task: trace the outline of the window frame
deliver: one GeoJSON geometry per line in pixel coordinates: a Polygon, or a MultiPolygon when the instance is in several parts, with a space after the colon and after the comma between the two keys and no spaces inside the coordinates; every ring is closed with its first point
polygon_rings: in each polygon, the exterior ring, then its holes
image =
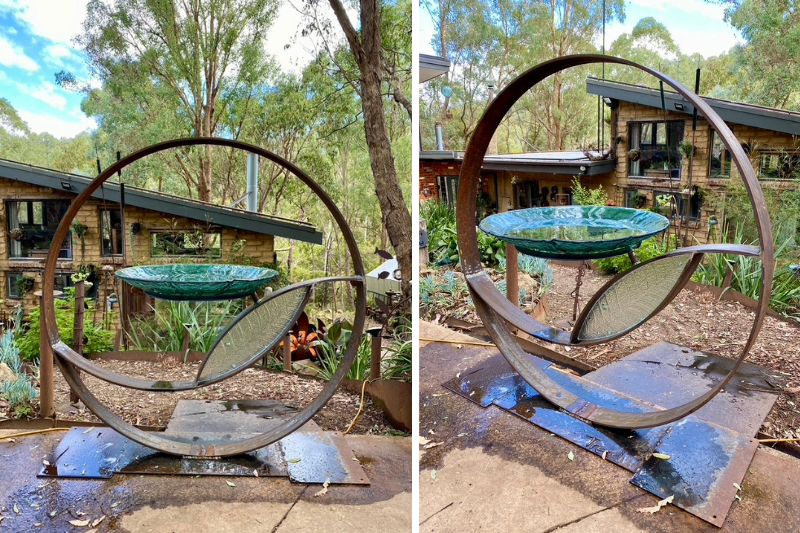
{"type": "Polygon", "coordinates": [[[765,149],[758,151],[758,179],[762,181],[785,182],[793,181],[797,178],[791,176],[781,176],[782,169],[779,161],[777,170],[778,176],[774,177],[771,176],[767,177],[764,176],[764,157],[790,158],[794,160],[791,166],[794,170],[794,174],[800,177],[800,152],[796,151],[791,152],[779,149],[765,149]]]}
{"type": "Polygon", "coordinates": [[[641,168],[637,174],[632,171],[634,163],[639,164],[641,160],[642,145],[641,138],[644,124],[650,126],[650,143],[643,146],[659,146],[659,130],[663,130],[664,142],[668,156],[667,160],[674,163],[670,165],[669,172],[669,179],[680,181],[682,162],[679,149],[680,144],[685,136],[686,121],[680,119],[662,120],[633,120],[627,122],[628,144],[629,150],[638,149],[641,155],[635,162],[628,158],[626,172],[628,178],[641,179],[651,179],[655,176],[645,176],[641,168]],[[679,138],[674,140],[674,158],[670,153],[670,125],[679,125],[681,130],[679,138]],[[639,139],[634,143],[633,138],[634,131],[638,132],[639,139]],[[664,128],[658,128],[661,124],[664,128]]]}
{"type": "MultiPolygon", "coordinates": [[[[98,209],[99,216],[100,250],[100,254],[102,258],[109,258],[122,257],[124,253],[125,240],[123,235],[124,229],[122,226],[123,217],[122,216],[122,209],[119,207],[109,207],[99,206],[98,209]],[[104,246],[104,227],[105,219],[104,214],[107,212],[114,212],[114,211],[118,212],[120,216],[120,232],[119,236],[120,242],[120,253],[113,253],[113,242],[111,242],[111,253],[106,253],[104,246]]],[[[109,224],[111,224],[111,218],[109,215],[109,224]]]]}
{"type": "Polygon", "coordinates": [[[716,174],[713,173],[712,165],[713,161],[714,142],[719,138],[718,133],[712,128],[710,128],[711,135],[710,135],[708,156],[708,175],[709,179],[730,179],[731,177],[733,164],[732,157],[729,150],[722,142],[720,142],[722,150],[721,155],[721,165],[724,170],[724,159],[722,158],[722,154],[727,154],[727,174],[722,173],[716,174]]]}
{"type": "Polygon", "coordinates": [[[223,233],[222,229],[216,229],[203,231],[199,230],[193,230],[155,229],[150,231],[150,240],[149,244],[150,256],[153,258],[187,258],[210,259],[222,259],[222,247],[223,233]],[[218,248],[211,248],[208,250],[218,250],[218,254],[192,254],[188,253],[180,254],[162,254],[154,252],[156,248],[155,243],[158,235],[170,234],[177,235],[184,234],[201,233],[205,235],[212,234],[217,235],[219,244],[218,248]]]}
{"type": "MultiPolygon", "coordinates": [[[[16,198],[5,200],[4,205],[6,215],[7,258],[11,261],[44,261],[44,257],[40,257],[20,255],[13,255],[14,245],[11,235],[11,231],[21,226],[19,213],[20,209],[13,210],[10,204],[30,204],[26,211],[26,219],[30,218],[30,214],[36,217],[36,211],[33,205],[38,203],[42,205],[41,212],[42,221],[39,225],[44,226],[44,215],[46,212],[45,204],[49,203],[60,202],[66,204],[67,209],[72,200],[60,198],[16,198]],[[16,228],[12,228],[12,211],[15,211],[17,215],[16,228]]],[[[59,254],[58,260],[63,261],[70,261],[74,259],[74,251],[72,231],[70,230],[65,238],[63,247],[59,254]]],[[[56,230],[53,228],[50,243],[51,243],[56,230]]],[[[38,225],[33,223],[26,222],[26,225],[38,225]]],[[[43,252],[49,250],[49,244],[46,249],[42,249],[43,252]]]]}

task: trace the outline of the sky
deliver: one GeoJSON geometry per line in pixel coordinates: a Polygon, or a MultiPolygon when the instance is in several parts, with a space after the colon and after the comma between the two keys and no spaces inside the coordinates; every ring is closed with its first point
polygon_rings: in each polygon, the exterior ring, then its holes
{"type": "MultiPolygon", "coordinates": [[[[665,25],[682,51],[687,54],[699,53],[705,57],[716,56],[742,41],[741,35],[724,21],[724,7],[707,3],[703,0],[627,0],[625,7],[626,18],[623,23],[616,22],[606,25],[606,42],[609,47],[615,38],[624,33],[629,33],[640,19],[651,16],[665,25]]],[[[433,21],[425,9],[419,9],[420,19],[416,29],[420,33],[421,53],[435,54],[431,43],[435,35],[433,21]]]]}
{"type": "MultiPolygon", "coordinates": [[[[61,70],[69,71],[82,81],[97,84],[96,80],[92,80],[83,55],[73,44],[72,40],[81,30],[88,0],[0,0],[0,96],[6,97],[34,132],[46,132],[58,137],[71,137],[83,131],[97,127],[95,121],[85,115],[79,108],[83,95],[66,91],[56,85],[54,75],[61,70]]],[[[285,72],[299,73],[313,58],[315,42],[298,37],[303,24],[303,15],[288,1],[281,4],[276,20],[270,29],[265,48],[285,72]]]]}

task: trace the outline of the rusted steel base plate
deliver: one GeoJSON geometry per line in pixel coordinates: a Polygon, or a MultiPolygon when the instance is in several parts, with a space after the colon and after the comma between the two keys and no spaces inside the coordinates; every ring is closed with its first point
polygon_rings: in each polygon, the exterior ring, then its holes
{"type": "MultiPolygon", "coordinates": [[[[735,383],[696,413],[672,424],[644,430],[618,430],[594,426],[573,416],[544,399],[514,371],[501,354],[496,354],[473,369],[464,371],[443,386],[483,407],[495,405],[527,420],[585,449],[635,473],[632,483],[662,498],[674,496],[673,504],[717,526],[722,524],[736,495],[735,483],[740,486],[757,447],[757,441],[753,438],[777,398],[780,379],[768,370],[749,364],[736,376],[735,383]],[[669,460],[653,458],[654,451],[671,456],[669,460]]],[[[595,403],[622,411],[637,412],[668,407],[705,392],[713,381],[726,373],[727,359],[704,354],[666,343],[659,343],[582,377],[564,371],[551,363],[531,355],[532,359],[566,390],[595,403]]]]}
{"type": "Polygon", "coordinates": [[[673,496],[673,504],[721,528],[738,491],[736,484],[740,487],[758,446],[757,440],[693,416],[689,416],[671,425],[667,434],[658,444],[657,451],[670,456],[669,460],[650,457],[630,482],[656,495],[662,499],[673,496]]]}
{"type": "MultiPolygon", "coordinates": [[[[207,475],[262,477],[289,477],[292,481],[302,483],[369,484],[369,480],[343,437],[336,433],[322,431],[312,420],[298,430],[278,442],[250,453],[216,459],[180,457],[160,453],[130,440],[108,427],[75,428],[69,431],[43,465],[39,477],[92,478],[109,478],[116,474],[207,475]]],[[[189,439],[196,436],[219,442],[251,436],[297,411],[274,401],[219,402],[215,401],[181,400],[176,407],[165,433],[189,439]]]]}

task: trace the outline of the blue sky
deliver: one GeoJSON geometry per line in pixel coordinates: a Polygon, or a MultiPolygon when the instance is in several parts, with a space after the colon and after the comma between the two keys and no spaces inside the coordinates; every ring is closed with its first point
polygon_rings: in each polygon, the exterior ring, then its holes
{"type": "MultiPolygon", "coordinates": [[[[640,19],[650,16],[654,17],[668,28],[675,41],[684,53],[699,53],[705,57],[717,55],[742,42],[741,35],[724,21],[724,7],[717,5],[709,4],[702,0],[628,0],[625,7],[626,18],[623,23],[614,22],[606,27],[606,41],[609,46],[616,37],[631,30],[640,19]]],[[[434,53],[430,43],[435,34],[432,20],[425,9],[421,7],[418,28],[420,33],[421,53],[434,53]]]]}
{"type": "MultiPolygon", "coordinates": [[[[84,56],[73,45],[72,40],[81,30],[88,0],[0,0],[0,96],[7,98],[34,132],[49,132],[58,137],[70,137],[97,125],[80,110],[80,102],[84,96],[66,91],[55,85],[54,74],[61,70],[68,70],[80,80],[97,86],[97,81],[91,79],[84,56]]],[[[303,16],[294,6],[294,2],[282,2],[265,46],[266,51],[273,56],[282,70],[297,73],[311,60],[320,43],[312,39],[299,37],[303,25],[303,16]]],[[[328,39],[335,42],[343,37],[337,32],[332,32],[328,39]]],[[[329,10],[322,9],[321,17],[330,17],[329,10]]]]}

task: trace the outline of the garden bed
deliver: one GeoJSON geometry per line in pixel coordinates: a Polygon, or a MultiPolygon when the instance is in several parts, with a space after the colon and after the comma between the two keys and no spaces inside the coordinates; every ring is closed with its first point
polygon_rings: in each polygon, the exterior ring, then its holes
{"type": "MultiPolygon", "coordinates": [[[[254,399],[275,399],[300,408],[314,399],[325,383],[319,380],[295,374],[268,371],[256,368],[251,368],[220,383],[196,390],[172,393],[159,393],[132,390],[116,386],[84,374],[84,378],[90,390],[107,406],[123,417],[128,423],[163,427],[167,424],[178,400],[185,399],[235,400],[254,399]]],[[[127,375],[157,379],[190,380],[196,376],[197,364],[176,364],[170,361],[159,363],[139,361],[109,361],[96,362],[109,369],[127,375]]],[[[323,409],[314,417],[314,421],[324,430],[345,431],[359,410],[360,396],[340,388],[323,409]]],[[[77,408],[69,403],[69,387],[59,372],[56,372],[56,403],[57,417],[100,423],[98,419],[80,403],[77,408]]],[[[375,433],[388,433],[393,431],[381,411],[366,397],[364,411],[351,432],[360,434],[375,433]]]]}
{"type": "MultiPolygon", "coordinates": [[[[642,326],[625,336],[609,343],[583,348],[546,345],[550,348],[595,367],[600,367],[622,358],[631,353],[662,340],[706,352],[735,358],[745,342],[753,321],[753,312],[741,303],[716,299],[715,295],[684,290],[661,312],[642,326]]],[[[800,325],[790,320],[767,316],[757,342],[748,355],[747,361],[775,370],[786,377],[785,389],[762,427],[763,432],[779,438],[800,438],[800,341],[800,325]]],[[[546,298],[548,305],[547,324],[563,325],[565,321],[571,320],[576,269],[552,263],[555,283],[546,298]]],[[[586,270],[581,288],[581,307],[610,278],[592,270],[586,270]]],[[[441,323],[448,315],[472,322],[480,322],[473,308],[465,313],[466,299],[453,305],[454,314],[448,314],[447,308],[427,315],[441,323]]]]}

